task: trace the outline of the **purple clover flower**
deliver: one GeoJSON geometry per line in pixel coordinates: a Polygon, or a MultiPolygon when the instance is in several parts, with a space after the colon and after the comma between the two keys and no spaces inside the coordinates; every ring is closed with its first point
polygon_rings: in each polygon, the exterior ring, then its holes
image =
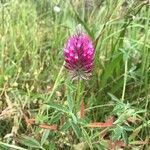
{"type": "Polygon", "coordinates": [[[94,47],[93,49],[92,41],[85,33],[81,32],[77,32],[77,34],[71,36],[66,43],[64,47],[64,52],[65,68],[69,70],[71,72],[72,78],[79,77],[83,79],[89,79],[89,78],[91,75],[91,73],[93,65],[93,61],[94,47]]]}

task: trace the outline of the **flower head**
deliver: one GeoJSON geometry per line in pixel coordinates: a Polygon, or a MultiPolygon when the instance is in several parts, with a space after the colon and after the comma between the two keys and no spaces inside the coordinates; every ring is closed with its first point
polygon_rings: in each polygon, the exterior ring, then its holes
{"type": "Polygon", "coordinates": [[[84,79],[88,79],[91,74],[93,63],[93,58],[94,50],[91,39],[84,33],[82,32],[77,32],[77,34],[71,36],[68,40],[64,47],[64,52],[65,66],[71,73],[73,78],[76,77],[80,77],[84,79]]]}

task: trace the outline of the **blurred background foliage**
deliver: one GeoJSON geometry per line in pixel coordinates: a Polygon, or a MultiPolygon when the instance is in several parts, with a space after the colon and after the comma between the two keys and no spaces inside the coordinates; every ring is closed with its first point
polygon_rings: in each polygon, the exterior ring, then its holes
{"type": "MultiPolygon", "coordinates": [[[[129,0],[84,0],[80,1],[76,0],[0,0],[0,114],[0,139],[7,143],[11,143],[11,141],[15,141],[15,137],[3,138],[14,130],[16,135],[25,134],[40,139],[42,135],[45,136],[46,132],[35,127],[31,129],[27,130],[23,121],[23,113],[26,109],[32,117],[39,123],[58,123],[62,114],[56,110],[49,109],[48,113],[42,113],[44,103],[54,101],[66,106],[66,100],[68,72],[62,69],[63,63],[63,47],[68,37],[74,33],[77,25],[81,24],[84,30],[91,38],[95,47],[94,63],[93,74],[90,81],[84,81],[85,89],[83,92],[83,97],[87,111],[85,120],[90,121],[105,121],[108,116],[115,116],[117,120],[120,115],[129,110],[130,114],[125,113],[128,117],[137,114],[141,123],[132,125],[133,131],[142,126],[139,130],[139,136],[132,139],[145,139],[150,135],[149,131],[148,122],[150,115],[149,111],[150,107],[150,41],[150,14],[149,1],[129,0]],[[117,98],[117,102],[112,100],[117,98]]],[[[78,143],[69,131],[65,131],[65,135],[62,133],[50,133],[45,140],[45,149],[49,147],[55,147],[53,143],[63,148],[66,139],[66,144],[70,148],[73,143],[78,143]],[[46,140],[49,135],[49,141],[54,141],[48,144],[46,140]]],[[[81,130],[83,135],[89,134],[92,144],[93,137],[99,132],[81,130]]],[[[112,133],[112,137],[117,136],[117,139],[121,138],[115,128],[112,133]]],[[[68,85],[72,92],[77,90],[74,84],[68,85]]],[[[35,145],[36,149],[38,144],[31,140],[35,145]]],[[[125,119],[121,120],[122,124],[125,119]]]]}

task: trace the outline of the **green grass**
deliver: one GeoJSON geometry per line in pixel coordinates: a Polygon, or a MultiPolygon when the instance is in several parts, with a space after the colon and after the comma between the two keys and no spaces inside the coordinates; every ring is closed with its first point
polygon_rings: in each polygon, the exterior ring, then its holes
{"type": "Polygon", "coordinates": [[[0,149],[4,150],[9,148],[21,150],[28,149],[41,149],[45,150],[62,149],[93,149],[106,150],[110,148],[110,144],[107,140],[115,141],[120,140],[126,144],[126,149],[141,150],[149,150],[150,148],[148,141],[144,144],[139,142],[149,140],[150,136],[150,115],[149,111],[150,107],[150,12],[148,1],[142,1],[130,0],[127,6],[123,5],[124,0],[90,0],[85,5],[85,1],[70,0],[66,1],[54,0],[1,0],[0,3],[0,142],[0,149]],[[81,24],[84,30],[92,39],[95,49],[93,75],[89,81],[70,81],[69,75],[68,71],[64,69],[63,48],[65,43],[69,36],[75,33],[75,29],[78,24],[81,24]],[[113,127],[107,128],[88,128],[87,124],[93,122],[105,122],[110,115],[114,117],[113,127]],[[55,124],[59,126],[58,130],[51,130],[40,128],[38,124],[55,124]],[[25,121],[23,116],[28,113],[30,117],[35,119],[35,123],[27,128],[25,121]],[[78,115],[80,110],[80,104],[82,98],[85,104],[85,117],[81,120],[78,115]],[[135,119],[137,123],[132,123],[126,120],[131,117],[135,119]],[[60,12],[53,11],[55,6],[60,6],[60,12]],[[63,117],[65,121],[64,124],[60,123],[63,117]],[[102,132],[106,133],[105,137],[101,136],[102,132]]]}

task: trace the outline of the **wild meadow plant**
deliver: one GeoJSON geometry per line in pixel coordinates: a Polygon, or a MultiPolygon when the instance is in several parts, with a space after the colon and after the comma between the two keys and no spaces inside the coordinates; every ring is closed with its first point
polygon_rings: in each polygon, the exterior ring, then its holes
{"type": "Polygon", "coordinates": [[[0,3],[0,150],[36,150],[40,149],[45,150],[57,150],[61,149],[68,150],[119,150],[123,149],[140,150],[149,150],[150,128],[149,111],[150,105],[150,13],[149,0],[84,0],[80,1],[76,0],[63,1],[55,0],[1,0],[0,3]]]}
{"type": "Polygon", "coordinates": [[[93,60],[94,50],[91,39],[85,34],[81,31],[80,32],[78,28],[76,34],[70,37],[65,45],[64,50],[64,58],[66,63],[65,66],[71,73],[72,74],[72,78],[76,78],[74,77],[85,79],[89,76],[91,75],[91,73],[93,65],[93,60]]]}

